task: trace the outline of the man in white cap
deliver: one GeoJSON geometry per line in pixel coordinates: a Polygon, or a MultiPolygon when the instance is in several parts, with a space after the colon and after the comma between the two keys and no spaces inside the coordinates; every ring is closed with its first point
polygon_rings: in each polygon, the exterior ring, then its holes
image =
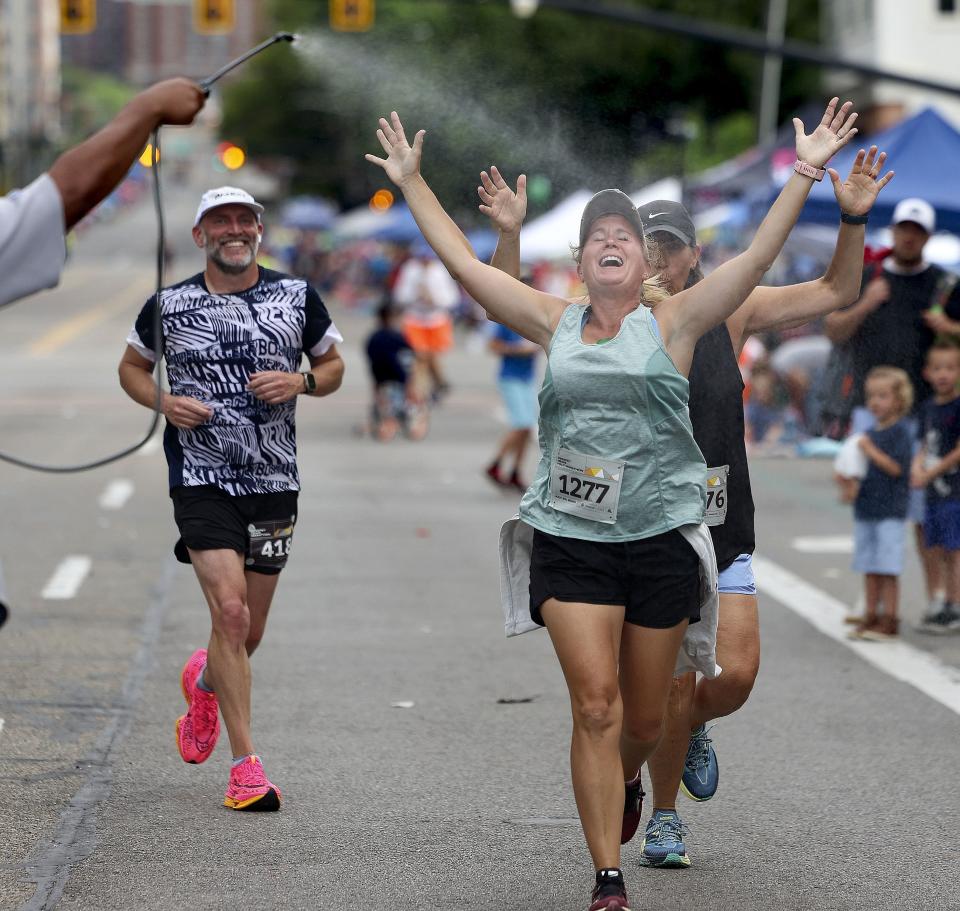
{"type": "MultiPolygon", "coordinates": [[[[864,406],[864,380],[873,367],[886,365],[905,369],[913,385],[915,410],[932,395],[932,391],[924,376],[924,363],[928,351],[939,335],[960,339],[960,287],[955,276],[923,259],[923,249],[936,227],[935,210],[926,200],[910,197],[899,202],[894,210],[892,221],[892,249],[886,258],[865,268],[860,298],[854,304],[827,317],[826,334],[848,360],[852,410],[851,433],[871,429],[873,418],[864,406]]],[[[925,620],[938,615],[943,608],[944,586],[943,569],[926,547],[923,531],[925,506],[922,489],[911,491],[909,518],[914,522],[917,547],[925,572],[928,602],[925,620]]]]}
{"type": "Polygon", "coordinates": [[[138,316],[119,367],[120,383],[132,400],[154,408],[158,392],[152,371],[158,357],[165,356],[170,389],[160,400],[167,422],[164,437],[174,515],[181,536],[174,550],[180,562],[192,563],[210,610],[212,627],[208,648],[194,650],[180,674],[188,709],[175,723],[179,750],[184,762],[203,763],[210,756],[218,738],[222,711],[234,758],[224,804],[235,810],[278,810],[281,792],[266,776],[250,735],[250,655],[260,642],[278,579],[290,552],[297,515],[298,472],[296,463],[295,402],[299,395],[324,396],[340,387],[344,366],[335,344],[343,340],[316,291],[304,280],[260,267],[256,258],[262,234],[262,206],[242,188],[220,187],[202,194],[192,231],[195,244],[206,252],[206,270],[160,292],[158,333],[157,297],[150,298],[138,316]],[[299,371],[304,354],[310,363],[309,371],[299,371]]]}
{"type": "Polygon", "coordinates": [[[960,289],[948,273],[923,259],[923,248],[937,225],[932,205],[920,198],[903,199],[895,208],[892,221],[893,247],[879,266],[866,268],[861,296],[852,306],[829,315],[826,322],[827,335],[835,345],[846,345],[852,357],[854,407],[863,407],[863,385],[866,375],[874,366],[887,365],[903,368],[908,374],[916,391],[915,401],[921,402],[930,395],[930,388],[922,377],[925,354],[938,334],[960,335],[960,289]]]}

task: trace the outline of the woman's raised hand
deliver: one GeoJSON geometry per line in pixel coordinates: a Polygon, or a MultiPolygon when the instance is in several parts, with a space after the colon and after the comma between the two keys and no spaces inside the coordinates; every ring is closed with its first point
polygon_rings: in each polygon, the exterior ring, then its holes
{"type": "Polygon", "coordinates": [[[377,137],[388,158],[382,159],[369,153],[364,156],[366,160],[383,168],[390,180],[400,188],[406,180],[419,175],[423,141],[425,130],[421,130],[416,133],[412,147],[408,142],[399,115],[395,111],[391,113],[389,122],[384,118],[379,119],[380,127],[377,131],[377,137]]]}
{"type": "Polygon", "coordinates": [[[837,151],[849,142],[858,131],[854,126],[858,113],[849,113],[853,103],[847,100],[837,111],[838,98],[834,97],[828,104],[820,123],[811,135],[805,135],[803,122],[798,118],[793,119],[796,137],[796,150],[798,159],[819,168],[823,167],[837,151]]]}
{"type": "Polygon", "coordinates": [[[827,169],[833,184],[833,188],[839,205],[842,211],[854,215],[864,215],[870,211],[880,191],[894,177],[894,172],[890,171],[881,177],[880,174],[887,157],[885,151],[878,154],[877,146],[871,146],[867,153],[862,148],[858,153],[846,181],[841,182],[838,172],[831,168],[827,169]]]}
{"type": "Polygon", "coordinates": [[[509,234],[519,232],[526,213],[527,204],[526,193],[526,176],[521,174],[518,178],[516,193],[511,189],[495,166],[491,166],[489,174],[485,171],[481,172],[481,185],[477,189],[481,204],[478,210],[490,219],[501,232],[509,234]]]}

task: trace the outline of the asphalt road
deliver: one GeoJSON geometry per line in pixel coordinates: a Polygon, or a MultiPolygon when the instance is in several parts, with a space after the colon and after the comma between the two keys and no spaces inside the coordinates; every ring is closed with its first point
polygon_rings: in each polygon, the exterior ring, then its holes
{"type": "MultiPolygon", "coordinates": [[[[184,766],[175,749],[172,725],[183,709],[177,676],[185,658],[207,638],[208,618],[191,571],[171,559],[175,531],[158,447],[94,472],[57,477],[0,466],[0,551],[14,615],[0,634],[0,907],[30,909],[458,909],[547,911],[584,908],[592,875],[568,781],[569,709],[561,674],[543,632],[505,641],[497,593],[496,532],[517,505],[481,475],[501,431],[491,357],[463,343],[449,361],[455,392],[437,412],[427,441],[379,444],[356,434],[369,398],[360,346],[370,321],[330,306],[346,337],[347,382],[336,396],[298,406],[303,489],[294,555],[282,579],[266,638],[255,658],[254,731],[268,773],[284,791],[280,814],[238,814],[221,807],[229,756],[225,740],[204,767],[184,766]],[[71,555],[90,560],[74,596],[54,599],[43,594],[56,570],[71,555]]],[[[710,804],[682,806],[694,866],[683,872],[641,869],[636,842],[624,850],[633,910],[957,909],[959,792],[955,773],[960,742],[956,712],[822,633],[768,592],[762,599],[763,667],[749,705],[714,729],[722,773],[720,792],[710,804]]],[[[94,458],[139,438],[150,416],[123,396],[114,372],[129,325],[151,286],[152,213],[145,206],[84,238],[60,289],[3,311],[0,344],[0,449],[55,464],[94,458]]],[[[768,459],[754,461],[760,554],[839,601],[853,605],[860,587],[845,554],[798,551],[796,539],[849,536],[850,514],[835,501],[824,462],[768,459]]],[[[960,676],[960,637],[929,640],[906,630],[904,640],[960,676]]],[[[168,219],[183,251],[179,272],[192,272],[185,232],[196,199],[173,192],[168,219]]],[[[904,615],[913,620],[921,609],[918,569],[913,558],[904,581],[904,615]]]]}

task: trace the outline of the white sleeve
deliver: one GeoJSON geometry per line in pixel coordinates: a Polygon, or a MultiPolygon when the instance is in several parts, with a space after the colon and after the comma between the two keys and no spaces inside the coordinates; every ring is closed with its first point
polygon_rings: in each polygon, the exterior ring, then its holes
{"type": "Polygon", "coordinates": [[[50,176],[45,174],[23,189],[0,198],[0,306],[57,284],[65,261],[66,252],[63,205],[58,188],[50,176]]]}
{"type": "Polygon", "coordinates": [[[437,261],[429,264],[426,276],[428,289],[434,306],[446,310],[454,310],[459,303],[460,297],[458,286],[441,262],[437,261]]]}
{"type": "Polygon", "coordinates": [[[393,291],[393,300],[396,305],[402,307],[408,307],[414,305],[418,302],[420,294],[420,284],[423,279],[423,266],[415,260],[410,260],[401,266],[393,291]]]}

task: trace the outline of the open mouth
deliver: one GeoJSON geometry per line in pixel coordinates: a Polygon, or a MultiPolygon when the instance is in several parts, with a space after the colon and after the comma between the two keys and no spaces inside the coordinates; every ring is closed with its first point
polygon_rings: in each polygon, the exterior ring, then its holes
{"type": "Polygon", "coordinates": [[[620,267],[624,264],[622,258],[613,254],[607,254],[600,259],[600,268],[613,268],[620,267]]]}

